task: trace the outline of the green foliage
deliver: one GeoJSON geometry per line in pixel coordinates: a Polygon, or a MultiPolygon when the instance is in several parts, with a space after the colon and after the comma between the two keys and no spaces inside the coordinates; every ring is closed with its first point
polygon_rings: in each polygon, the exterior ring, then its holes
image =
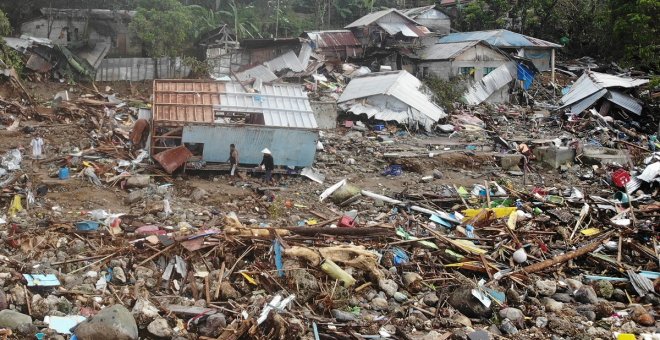
{"type": "Polygon", "coordinates": [[[12,30],[11,25],[9,20],[4,12],[0,10],[0,35],[3,36],[7,36],[11,34],[12,30]]]}
{"type": "Polygon", "coordinates": [[[194,18],[192,9],[184,6],[177,0],[140,0],[137,12],[130,25],[130,27],[144,45],[146,53],[151,57],[174,57],[182,55],[186,48],[190,46],[195,32],[193,22],[194,18]]]}
{"type": "Polygon", "coordinates": [[[451,109],[454,103],[462,101],[462,97],[466,89],[465,84],[460,78],[456,78],[448,80],[432,77],[424,78],[424,83],[432,92],[434,96],[434,101],[441,107],[447,110],[451,109]]]}
{"type": "MultiPolygon", "coordinates": [[[[5,63],[5,65],[11,68],[14,68],[18,74],[21,74],[24,65],[21,57],[16,51],[9,47],[5,44],[4,40],[0,39],[0,60],[5,63]]],[[[10,35],[12,30],[11,25],[7,17],[4,12],[0,10],[0,35],[5,36],[10,35]]]]}

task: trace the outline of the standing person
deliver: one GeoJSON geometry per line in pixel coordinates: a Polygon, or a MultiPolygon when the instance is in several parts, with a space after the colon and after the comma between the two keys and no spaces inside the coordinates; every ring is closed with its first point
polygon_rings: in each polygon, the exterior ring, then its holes
{"type": "Polygon", "coordinates": [[[235,144],[230,144],[230,153],[229,160],[231,167],[230,175],[234,177],[239,161],[239,153],[237,149],[236,148],[235,144]]]}
{"type": "Polygon", "coordinates": [[[31,141],[30,145],[32,150],[32,157],[31,166],[39,168],[39,164],[37,160],[41,159],[42,157],[44,142],[42,138],[40,133],[38,133],[31,141]]]}
{"type": "Polygon", "coordinates": [[[264,148],[261,152],[263,153],[263,158],[261,164],[260,162],[260,167],[261,167],[266,170],[265,171],[265,181],[269,183],[272,183],[272,172],[274,169],[274,160],[271,152],[268,148],[264,148]]]}

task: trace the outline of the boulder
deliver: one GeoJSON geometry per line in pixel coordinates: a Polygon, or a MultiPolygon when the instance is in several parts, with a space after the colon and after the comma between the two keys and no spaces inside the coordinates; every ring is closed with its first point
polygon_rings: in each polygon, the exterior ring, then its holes
{"type": "Polygon", "coordinates": [[[7,309],[0,311],[0,328],[8,328],[13,330],[17,329],[19,325],[27,323],[30,324],[32,323],[32,318],[28,315],[17,312],[13,310],[7,309]]]}
{"type": "Polygon", "coordinates": [[[94,316],[78,325],[75,330],[75,334],[79,340],[93,340],[97,339],[112,340],[138,340],[138,327],[130,311],[121,305],[113,305],[102,310],[94,316]]]}

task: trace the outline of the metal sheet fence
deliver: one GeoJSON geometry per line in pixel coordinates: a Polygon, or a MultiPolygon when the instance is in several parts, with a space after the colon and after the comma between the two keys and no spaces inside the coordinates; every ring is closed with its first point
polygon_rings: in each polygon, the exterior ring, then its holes
{"type": "Polygon", "coordinates": [[[190,68],[182,63],[181,58],[160,58],[156,59],[150,58],[106,58],[101,63],[96,73],[96,81],[137,81],[157,79],[179,79],[187,77],[191,72],[190,68]]]}

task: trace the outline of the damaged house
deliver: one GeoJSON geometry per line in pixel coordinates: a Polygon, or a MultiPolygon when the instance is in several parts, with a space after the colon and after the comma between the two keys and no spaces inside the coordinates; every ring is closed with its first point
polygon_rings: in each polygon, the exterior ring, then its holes
{"type": "Polygon", "coordinates": [[[451,29],[451,18],[437,7],[436,5],[428,5],[430,6],[419,7],[403,10],[403,14],[414,20],[418,23],[424,26],[434,33],[441,35],[449,34],[451,29]]]}
{"type": "Polygon", "coordinates": [[[372,73],[352,79],[346,87],[338,100],[339,107],[348,113],[358,116],[364,115],[368,118],[386,122],[394,122],[430,131],[435,123],[447,116],[444,110],[433,102],[431,92],[425,87],[421,81],[406,71],[396,71],[372,73]]]}
{"type": "Polygon", "coordinates": [[[417,77],[435,77],[443,79],[449,79],[457,76],[461,76],[465,79],[472,81],[476,81],[480,80],[498,67],[510,61],[510,57],[495,48],[484,42],[478,41],[465,41],[467,42],[445,43],[438,43],[426,46],[413,54],[408,55],[415,65],[416,73],[417,77]]]}
{"type": "Polygon", "coordinates": [[[315,158],[316,147],[319,136],[318,127],[307,96],[302,86],[293,84],[265,84],[251,92],[246,91],[241,83],[197,80],[155,80],[153,87],[153,103],[151,141],[151,154],[170,173],[185,164],[190,168],[215,170],[222,168],[229,157],[229,144],[235,144],[241,153],[241,164],[255,165],[260,163],[262,156],[261,150],[267,148],[272,151],[276,165],[290,168],[311,166],[315,158]]]}
{"type": "Polygon", "coordinates": [[[503,29],[496,30],[452,33],[443,37],[439,38],[438,43],[452,43],[474,41],[484,41],[493,46],[509,54],[529,59],[533,62],[536,68],[540,71],[545,71],[552,70],[554,75],[555,57],[555,50],[563,46],[554,43],[517,33],[503,29]]]}
{"type": "Polygon", "coordinates": [[[115,57],[139,57],[142,53],[142,47],[137,38],[129,29],[129,24],[136,12],[132,11],[97,9],[67,9],[41,8],[42,17],[21,23],[20,33],[39,38],[47,38],[57,45],[76,46],[86,46],[91,49],[97,49],[102,56],[115,57]]]}
{"type": "Polygon", "coordinates": [[[420,38],[425,36],[429,33],[428,29],[396,9],[387,9],[368,14],[362,17],[345,27],[346,29],[350,29],[358,40],[366,47],[382,48],[413,44],[420,38]]]}
{"type": "Polygon", "coordinates": [[[363,55],[362,43],[358,40],[350,30],[329,30],[325,31],[314,31],[304,32],[301,36],[311,47],[314,52],[324,56],[327,61],[344,61],[350,58],[361,58],[363,55]]]}

